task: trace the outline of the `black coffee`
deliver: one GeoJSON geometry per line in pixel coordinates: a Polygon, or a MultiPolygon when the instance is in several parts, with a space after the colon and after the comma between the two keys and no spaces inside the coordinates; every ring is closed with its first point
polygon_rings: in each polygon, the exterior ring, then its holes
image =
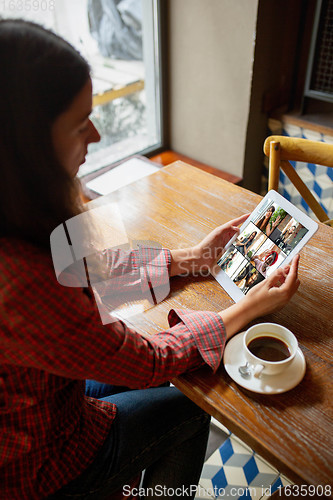
{"type": "Polygon", "coordinates": [[[267,335],[257,337],[251,340],[247,346],[247,347],[252,354],[259,358],[267,361],[276,362],[284,360],[290,357],[291,353],[286,343],[279,339],[275,337],[267,335]]]}

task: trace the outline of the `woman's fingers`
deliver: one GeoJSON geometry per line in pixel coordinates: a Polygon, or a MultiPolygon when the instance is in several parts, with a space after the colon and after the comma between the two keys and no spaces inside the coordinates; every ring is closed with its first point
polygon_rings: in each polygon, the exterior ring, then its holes
{"type": "Polygon", "coordinates": [[[293,259],[291,263],[291,270],[294,275],[295,273],[296,278],[298,278],[298,269],[299,261],[300,257],[298,253],[293,259]]]}
{"type": "Polygon", "coordinates": [[[286,273],[281,267],[274,272],[266,279],[268,287],[271,288],[282,285],[285,282],[286,278],[286,273]]]}
{"type": "Polygon", "coordinates": [[[215,230],[217,234],[223,233],[223,232],[227,230],[231,230],[235,232],[239,230],[239,225],[246,221],[246,220],[250,214],[248,213],[249,214],[245,214],[226,223],[217,227],[215,230]]]}
{"type": "Polygon", "coordinates": [[[298,288],[300,283],[298,276],[298,270],[299,256],[295,256],[290,265],[278,269],[267,278],[257,285],[253,287],[245,297],[244,301],[249,301],[252,305],[251,310],[255,311],[255,317],[274,312],[280,309],[288,303],[298,288]]]}
{"type": "Polygon", "coordinates": [[[293,284],[297,287],[295,288],[297,289],[300,283],[299,279],[298,278],[299,255],[297,254],[293,259],[291,263],[287,278],[286,279],[286,283],[289,284],[293,284]]]}
{"type": "Polygon", "coordinates": [[[280,287],[287,292],[291,294],[295,293],[295,292],[299,286],[300,282],[298,278],[298,272],[299,254],[293,258],[293,259],[290,265],[283,268],[277,269],[268,279],[268,284],[270,288],[276,287],[280,287]]]}
{"type": "Polygon", "coordinates": [[[250,214],[250,212],[239,217],[234,219],[229,222],[232,226],[237,226],[245,222],[249,216],[250,214]]]}
{"type": "Polygon", "coordinates": [[[235,229],[238,230],[239,229],[238,226],[242,224],[246,221],[250,214],[251,213],[248,213],[241,216],[231,220],[224,224],[218,227],[217,229],[220,231],[231,228],[235,230],[235,229]]]}

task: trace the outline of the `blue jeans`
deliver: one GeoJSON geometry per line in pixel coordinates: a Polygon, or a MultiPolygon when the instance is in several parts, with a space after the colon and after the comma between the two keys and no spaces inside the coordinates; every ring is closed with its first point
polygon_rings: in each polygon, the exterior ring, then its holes
{"type": "MultiPolygon", "coordinates": [[[[107,438],[92,464],[77,478],[71,482],[49,499],[60,499],[101,500],[111,498],[113,492],[129,484],[132,479],[144,471],[143,481],[139,489],[142,498],[184,498],[193,499],[195,495],[195,487],[198,483],[203,465],[209,432],[210,417],[202,410],[175,388],[166,386],[141,390],[129,390],[87,380],[86,389],[87,395],[112,402],[117,405],[117,414],[107,438]]],[[[125,494],[130,492],[124,488],[125,494]]]]}

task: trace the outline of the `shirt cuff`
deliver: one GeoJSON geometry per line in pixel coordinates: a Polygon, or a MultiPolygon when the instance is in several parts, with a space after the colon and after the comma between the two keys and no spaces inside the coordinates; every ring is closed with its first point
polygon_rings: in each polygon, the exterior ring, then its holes
{"type": "Polygon", "coordinates": [[[109,249],[99,253],[100,260],[100,267],[109,271],[105,276],[91,273],[92,266],[87,258],[90,280],[94,290],[101,297],[105,297],[113,304],[123,303],[125,301],[140,300],[147,299],[153,303],[159,302],[167,296],[170,290],[169,279],[169,271],[171,264],[171,255],[170,251],[159,247],[147,247],[139,246],[139,248],[128,251],[109,249]]]}
{"type": "Polygon", "coordinates": [[[170,327],[174,326],[180,322],[184,324],[192,334],[194,338],[196,346],[204,362],[210,366],[214,372],[217,370],[221,362],[226,341],[226,334],[224,325],[220,316],[216,313],[209,311],[205,311],[171,310],[168,317],[170,327]]]}
{"type": "Polygon", "coordinates": [[[140,268],[141,288],[144,295],[149,291],[152,295],[153,301],[155,303],[159,303],[169,294],[170,290],[169,274],[171,263],[171,252],[165,248],[139,246],[139,250],[136,250],[138,258],[138,264],[140,268]]]}

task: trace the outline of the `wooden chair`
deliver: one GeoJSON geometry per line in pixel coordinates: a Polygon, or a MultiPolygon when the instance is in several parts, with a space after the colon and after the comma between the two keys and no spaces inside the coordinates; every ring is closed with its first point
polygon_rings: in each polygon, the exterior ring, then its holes
{"type": "Polygon", "coordinates": [[[280,136],[269,136],[264,143],[264,153],[269,159],[269,167],[268,190],[273,189],[277,191],[279,182],[279,169],[281,168],[296,188],[302,197],[319,220],[324,223],[333,227],[333,219],[329,220],[328,216],[316,199],[297,173],[289,161],[298,161],[316,164],[328,167],[333,167],[333,145],[317,141],[312,141],[305,139],[280,136]]]}

